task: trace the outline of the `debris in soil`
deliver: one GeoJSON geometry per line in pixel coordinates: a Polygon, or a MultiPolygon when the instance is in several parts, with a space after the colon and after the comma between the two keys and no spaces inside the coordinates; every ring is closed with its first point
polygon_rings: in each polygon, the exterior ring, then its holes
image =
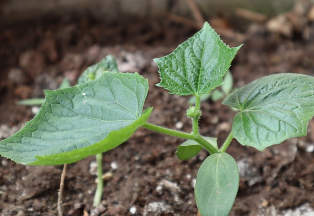
{"type": "Polygon", "coordinates": [[[8,73],[8,81],[11,82],[13,83],[11,84],[18,84],[16,85],[24,84],[26,83],[28,79],[23,70],[19,68],[11,68],[9,72],[8,73]]]}
{"type": "Polygon", "coordinates": [[[281,213],[277,213],[275,207],[273,206],[269,207],[271,208],[264,209],[259,212],[258,216],[266,216],[264,215],[273,216],[313,216],[314,214],[314,209],[311,208],[309,204],[310,203],[306,203],[294,209],[292,209],[286,210],[281,213]]]}
{"type": "Polygon", "coordinates": [[[249,182],[247,183],[249,187],[253,186],[255,184],[263,181],[263,179],[258,170],[256,167],[252,166],[253,163],[252,158],[244,158],[237,162],[237,163],[239,170],[241,184],[243,182],[249,182]]]}
{"type": "Polygon", "coordinates": [[[4,124],[5,125],[0,125],[0,140],[1,140],[12,135],[16,132],[17,132],[20,127],[18,126],[9,127],[8,125],[4,124]]]}
{"type": "Polygon", "coordinates": [[[136,214],[137,210],[138,209],[134,206],[132,206],[129,211],[131,211],[129,212],[133,215],[136,214]]]}
{"type": "Polygon", "coordinates": [[[96,177],[97,173],[97,165],[96,161],[92,161],[89,166],[89,172],[91,175],[95,175],[96,177]]]}
{"type": "Polygon", "coordinates": [[[151,202],[153,203],[149,203],[144,207],[143,216],[152,216],[169,215],[174,215],[173,212],[173,210],[171,210],[171,206],[168,205],[163,202],[151,202]]]}
{"type": "Polygon", "coordinates": [[[19,66],[25,70],[32,79],[33,79],[44,69],[45,65],[45,61],[44,57],[40,52],[32,50],[28,51],[27,51],[21,54],[19,60],[19,66]]]}
{"type": "Polygon", "coordinates": [[[269,20],[266,26],[269,31],[275,33],[280,34],[286,37],[291,38],[296,34],[300,34],[303,38],[304,39],[309,40],[310,38],[310,24],[313,20],[314,15],[313,12],[313,5],[308,1],[298,1],[292,10],[286,13],[278,15],[278,16],[273,18],[269,20]]]}
{"type": "MultiPolygon", "coordinates": [[[[52,166],[38,166],[34,167],[28,167],[29,171],[27,175],[22,177],[22,179],[18,179],[16,183],[16,186],[18,190],[22,189],[22,192],[17,198],[18,201],[23,200],[21,201],[26,200],[32,198],[34,198],[47,192],[48,191],[52,190],[53,191],[57,191],[59,187],[60,176],[61,174],[60,170],[52,166]]],[[[16,199],[16,195],[17,194],[13,195],[14,199],[16,199]]]]}

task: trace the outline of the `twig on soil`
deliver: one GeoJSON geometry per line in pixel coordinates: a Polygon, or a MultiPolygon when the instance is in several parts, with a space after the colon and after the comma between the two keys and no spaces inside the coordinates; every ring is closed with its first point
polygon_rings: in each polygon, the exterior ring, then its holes
{"type": "MultiPolygon", "coordinates": [[[[198,30],[203,27],[199,24],[195,22],[194,21],[184,17],[168,13],[165,13],[165,16],[170,20],[174,22],[182,24],[198,30]]],[[[242,43],[246,40],[247,36],[243,35],[244,34],[238,33],[233,31],[220,28],[216,28],[216,30],[218,34],[228,38],[230,38],[237,42],[238,43],[242,43]]]]}
{"type": "Polygon", "coordinates": [[[132,41],[134,43],[144,43],[156,37],[157,37],[162,34],[164,30],[160,29],[155,31],[154,31],[146,33],[147,34],[141,35],[139,36],[134,38],[132,41]]]}
{"type": "Polygon", "coordinates": [[[194,21],[190,19],[184,17],[169,13],[165,13],[166,18],[168,18],[170,20],[174,22],[183,24],[192,28],[199,29],[203,26],[201,25],[200,25],[194,21]]]}
{"type": "Polygon", "coordinates": [[[237,8],[235,12],[236,14],[237,15],[241,17],[252,21],[263,22],[267,21],[267,16],[263,14],[247,10],[248,9],[238,8],[237,8]]]}
{"type": "Polygon", "coordinates": [[[64,186],[65,175],[66,175],[67,164],[64,164],[62,174],[61,173],[60,188],[58,194],[58,205],[57,203],[58,209],[58,216],[63,216],[62,205],[62,198],[64,186]]]}
{"type": "Polygon", "coordinates": [[[205,20],[202,15],[202,14],[194,0],[186,0],[187,3],[192,13],[194,18],[198,24],[202,26],[205,21],[205,20]]]}

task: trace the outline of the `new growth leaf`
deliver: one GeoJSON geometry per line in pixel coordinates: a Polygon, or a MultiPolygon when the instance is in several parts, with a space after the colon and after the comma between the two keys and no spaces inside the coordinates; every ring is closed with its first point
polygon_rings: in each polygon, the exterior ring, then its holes
{"type": "Polygon", "coordinates": [[[230,48],[223,42],[220,39],[216,32],[211,28],[207,22],[206,22],[200,31],[177,47],[172,53],[164,57],[154,59],[158,66],[161,79],[161,82],[157,85],[168,90],[172,94],[183,95],[181,96],[192,95],[201,96],[209,93],[209,92],[222,84],[224,75],[225,75],[235,55],[241,46],[230,48]]]}

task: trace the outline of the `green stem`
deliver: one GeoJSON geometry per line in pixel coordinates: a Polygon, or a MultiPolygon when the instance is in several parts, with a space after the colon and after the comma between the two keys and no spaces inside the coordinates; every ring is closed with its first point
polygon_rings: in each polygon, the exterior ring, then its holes
{"type": "Polygon", "coordinates": [[[207,150],[208,150],[210,154],[218,153],[218,150],[214,147],[201,136],[198,134],[193,140],[197,142],[201,145],[207,150]]]}
{"type": "Polygon", "coordinates": [[[231,131],[228,136],[222,146],[219,150],[220,154],[221,153],[225,152],[228,147],[230,144],[233,138],[233,135],[231,131]]]}
{"type": "MultiPolygon", "coordinates": [[[[198,125],[199,127],[198,122],[200,117],[201,116],[197,114],[193,119],[192,117],[192,123],[193,135],[195,135],[199,134],[199,129],[198,125]]],[[[195,96],[196,98],[195,109],[195,113],[201,113],[200,110],[200,98],[199,96],[195,96]]]]}
{"type": "Polygon", "coordinates": [[[143,126],[143,127],[151,130],[154,131],[169,135],[185,139],[194,139],[194,136],[192,134],[175,130],[166,128],[164,127],[159,126],[149,123],[146,122],[143,126]]]}
{"type": "Polygon", "coordinates": [[[103,183],[102,174],[103,176],[102,167],[102,153],[98,154],[96,154],[97,170],[97,178],[98,180],[97,187],[94,198],[93,205],[94,207],[98,206],[101,202],[102,195],[103,189],[103,183]]]}
{"type": "Polygon", "coordinates": [[[197,118],[193,118],[192,121],[193,135],[195,135],[199,134],[198,121],[198,119],[197,118]]]}
{"type": "Polygon", "coordinates": [[[218,153],[217,149],[216,149],[210,144],[202,137],[198,134],[196,135],[183,132],[170,129],[152,124],[146,122],[143,126],[143,127],[151,130],[154,131],[169,135],[174,136],[185,139],[193,140],[197,142],[210,152],[211,154],[218,153]]]}

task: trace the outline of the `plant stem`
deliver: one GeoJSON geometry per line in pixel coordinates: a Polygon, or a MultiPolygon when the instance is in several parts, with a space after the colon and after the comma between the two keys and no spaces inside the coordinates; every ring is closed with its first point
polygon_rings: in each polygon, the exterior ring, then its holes
{"type": "Polygon", "coordinates": [[[231,142],[233,138],[233,135],[231,131],[228,136],[222,146],[219,150],[220,153],[225,152],[231,142]]]}
{"type": "Polygon", "coordinates": [[[154,131],[169,135],[174,136],[185,139],[193,140],[197,142],[210,152],[211,154],[216,153],[218,153],[218,151],[210,144],[203,138],[198,134],[196,135],[183,132],[174,130],[159,126],[149,123],[146,122],[143,126],[143,127],[151,130],[154,131]]]}
{"type": "MultiPolygon", "coordinates": [[[[199,134],[199,130],[198,123],[200,116],[200,115],[201,114],[197,115],[193,118],[192,119],[192,125],[193,135],[195,135],[199,134]]],[[[202,113],[200,111],[200,98],[199,96],[195,96],[196,98],[195,109],[195,113],[202,113]]]]}
{"type": "Polygon", "coordinates": [[[62,205],[62,198],[64,186],[65,175],[66,175],[67,164],[64,164],[62,174],[61,173],[60,188],[58,194],[58,202],[57,206],[58,212],[58,216],[63,216],[62,205]]]}
{"type": "Polygon", "coordinates": [[[101,202],[102,195],[103,189],[103,183],[102,174],[103,176],[102,167],[102,153],[98,154],[96,154],[97,170],[97,181],[98,179],[97,187],[94,198],[93,205],[94,207],[98,206],[101,202]]]}
{"type": "Polygon", "coordinates": [[[159,126],[149,123],[146,122],[143,126],[143,127],[151,130],[154,131],[169,135],[185,139],[194,139],[194,136],[192,134],[175,130],[166,128],[161,126],[159,126]]]}
{"type": "Polygon", "coordinates": [[[201,145],[211,154],[218,153],[218,150],[214,147],[208,142],[199,134],[195,137],[193,138],[195,139],[191,139],[197,142],[201,145]]]}

